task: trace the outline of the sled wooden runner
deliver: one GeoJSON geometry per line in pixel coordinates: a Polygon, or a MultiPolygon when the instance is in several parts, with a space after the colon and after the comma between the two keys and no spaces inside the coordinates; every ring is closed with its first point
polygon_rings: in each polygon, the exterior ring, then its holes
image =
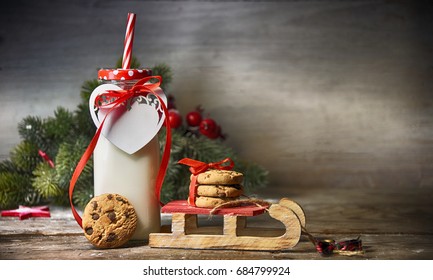
{"type": "Polygon", "coordinates": [[[194,207],[188,205],[187,201],[173,201],[162,207],[162,213],[172,213],[172,218],[171,228],[162,227],[161,233],[151,233],[149,237],[149,247],[170,248],[211,249],[261,250],[268,250],[272,251],[290,249],[297,245],[300,239],[301,233],[301,225],[305,227],[305,215],[302,209],[296,202],[283,198],[276,204],[272,204],[268,207],[264,207],[252,205],[229,208],[222,208],[217,210],[214,215],[223,215],[223,227],[207,226],[198,226],[198,215],[210,215],[211,209],[194,207]],[[271,217],[283,223],[285,228],[252,228],[248,227],[246,218],[263,214],[267,211],[271,217]]]}

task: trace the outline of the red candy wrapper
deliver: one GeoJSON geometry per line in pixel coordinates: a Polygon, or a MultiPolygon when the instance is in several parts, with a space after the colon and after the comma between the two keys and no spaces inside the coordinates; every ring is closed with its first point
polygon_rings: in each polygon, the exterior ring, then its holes
{"type": "Polygon", "coordinates": [[[362,254],[363,252],[362,241],[359,236],[357,239],[353,239],[339,242],[337,243],[331,239],[327,240],[323,240],[317,239],[315,241],[316,250],[324,256],[328,256],[334,253],[345,255],[349,255],[362,254]]]}

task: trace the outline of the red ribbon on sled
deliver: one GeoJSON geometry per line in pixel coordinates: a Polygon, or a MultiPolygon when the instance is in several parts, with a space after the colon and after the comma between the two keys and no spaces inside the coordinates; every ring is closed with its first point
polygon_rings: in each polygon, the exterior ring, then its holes
{"type": "Polygon", "coordinates": [[[188,158],[185,158],[178,161],[178,163],[186,165],[190,167],[189,169],[192,174],[191,176],[191,180],[189,188],[189,192],[188,203],[193,206],[195,206],[195,200],[197,192],[198,183],[197,182],[197,175],[206,171],[209,169],[228,170],[232,170],[234,166],[233,160],[229,158],[226,158],[220,161],[216,162],[207,163],[192,159],[188,158]]]}

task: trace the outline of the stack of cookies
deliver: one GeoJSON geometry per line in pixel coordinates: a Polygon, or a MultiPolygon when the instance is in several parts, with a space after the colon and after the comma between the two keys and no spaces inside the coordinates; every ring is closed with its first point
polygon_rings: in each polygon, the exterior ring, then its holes
{"type": "Polygon", "coordinates": [[[238,199],[243,193],[243,189],[242,185],[243,179],[243,174],[239,172],[227,170],[220,170],[212,169],[197,175],[197,190],[195,202],[195,206],[203,208],[213,208],[223,203],[238,199]]]}

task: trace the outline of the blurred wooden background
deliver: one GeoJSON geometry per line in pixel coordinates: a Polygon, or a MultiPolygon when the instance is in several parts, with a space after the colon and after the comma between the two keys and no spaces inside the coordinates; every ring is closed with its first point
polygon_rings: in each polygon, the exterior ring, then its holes
{"type": "Polygon", "coordinates": [[[300,188],[340,187],[363,188],[411,188],[415,191],[433,187],[433,35],[433,10],[430,2],[400,1],[311,1],[243,2],[148,1],[50,0],[31,1],[15,0],[3,4],[0,13],[0,159],[7,158],[11,148],[19,142],[17,123],[27,115],[50,116],[58,105],[74,110],[79,100],[80,85],[87,79],[96,78],[97,68],[113,66],[122,53],[127,12],[136,12],[137,20],[133,53],[145,67],[164,62],[172,67],[175,77],[168,92],[177,98],[178,109],[185,114],[199,104],[217,121],[228,135],[227,145],[232,146],[243,158],[261,164],[270,171],[271,185],[284,186],[288,193],[300,188]]]}

